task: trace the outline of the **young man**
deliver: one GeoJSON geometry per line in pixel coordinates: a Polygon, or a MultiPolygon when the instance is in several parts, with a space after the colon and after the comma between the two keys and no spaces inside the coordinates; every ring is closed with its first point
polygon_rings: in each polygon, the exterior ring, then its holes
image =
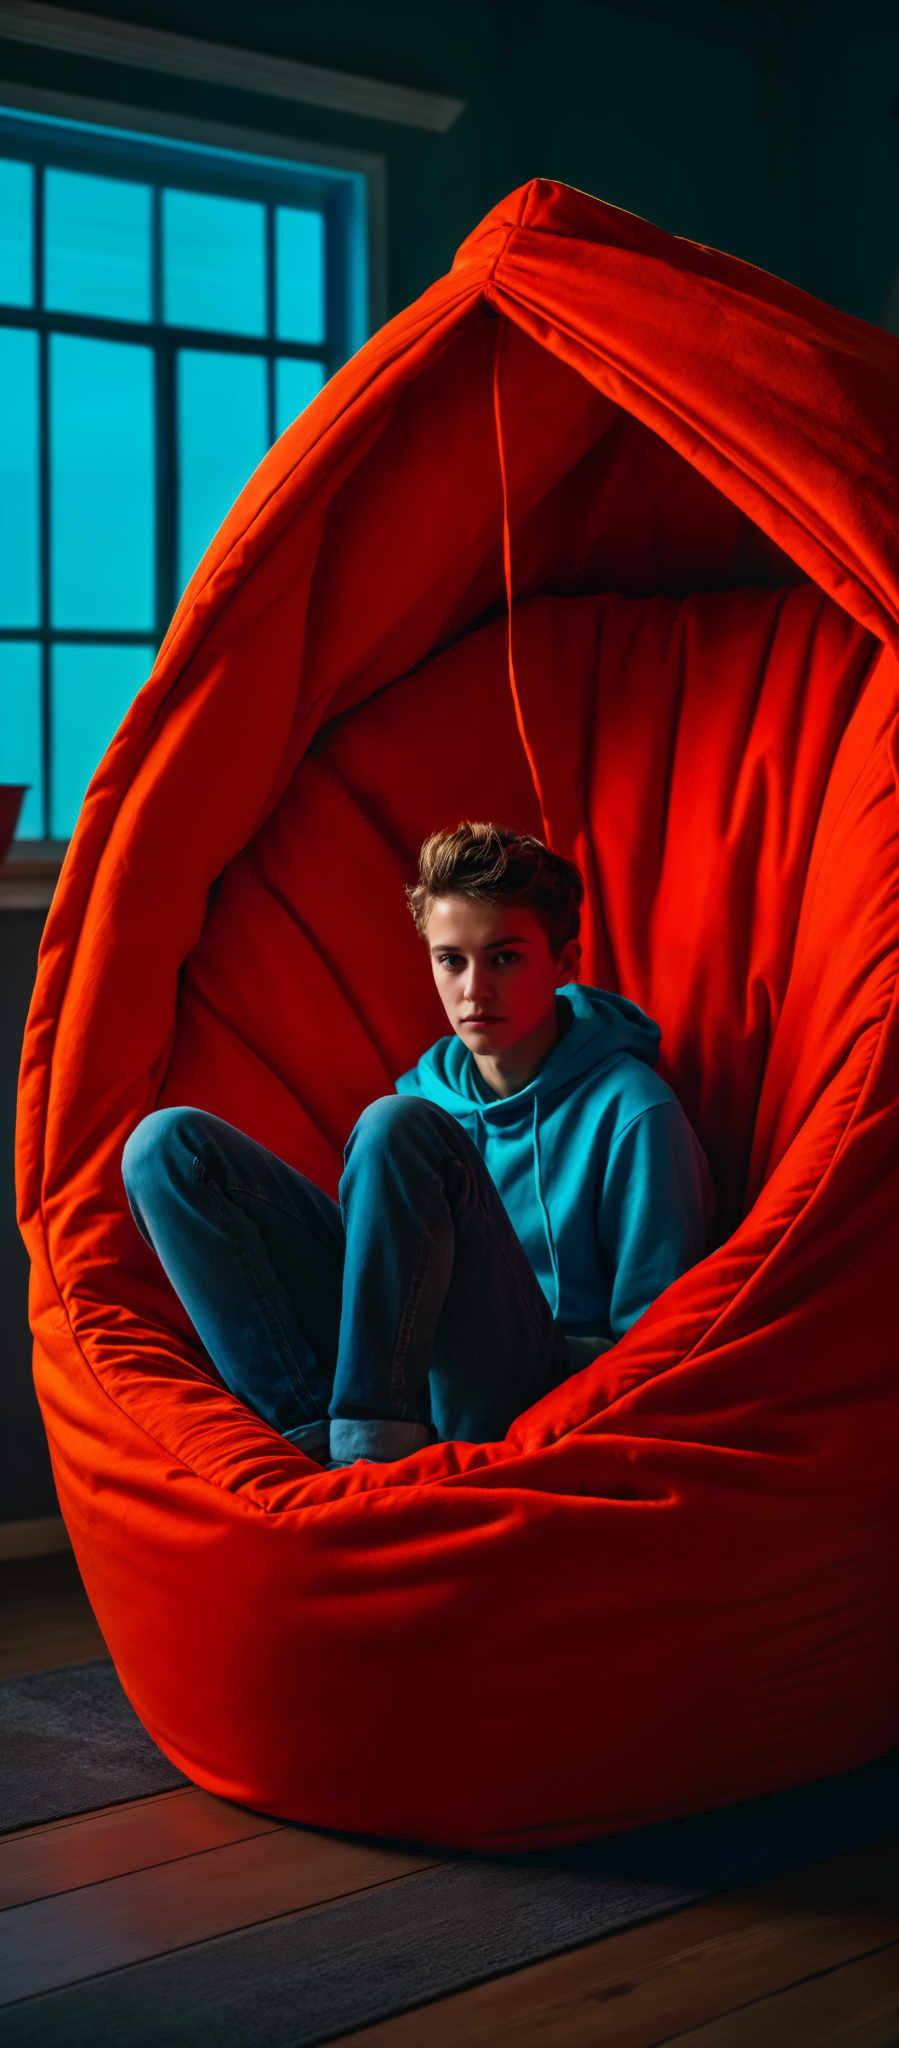
{"type": "Polygon", "coordinates": [[[577,868],[530,836],[464,820],[454,833],[435,834],[421,849],[419,886],[406,892],[417,927],[427,944],[436,987],[456,1037],[440,1039],[395,1085],[400,1092],[416,1092],[460,1120],[481,1155],[575,1362],[587,1363],[622,1336],[659,1294],[709,1250],[716,1199],[706,1154],[671,1088],[653,1070],[661,1042],[661,1028],[632,1001],[615,993],[578,985],[581,949],[578,934],[583,887],[577,868]]]}
{"type": "Polygon", "coordinates": [[[338,1201],[235,1127],[203,1110],[177,1107],[151,1113],[128,1138],[122,1175],[136,1224],[157,1252],[227,1386],[305,1452],[329,1465],[396,1460],[435,1440],[496,1441],[525,1409],[616,1341],[672,1281],[707,1253],[715,1198],[706,1156],[673,1092],[653,1070],[661,1038],[659,1026],[626,997],[579,984],[581,879],[575,866],[529,835],[466,820],[425,840],[408,900],[451,1030],[362,1112],[347,1140],[338,1201]]]}

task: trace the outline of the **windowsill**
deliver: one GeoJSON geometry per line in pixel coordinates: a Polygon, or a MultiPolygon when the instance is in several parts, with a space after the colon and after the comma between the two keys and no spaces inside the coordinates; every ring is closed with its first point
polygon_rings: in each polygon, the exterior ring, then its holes
{"type": "Polygon", "coordinates": [[[48,909],[54,895],[65,854],[65,848],[53,852],[27,853],[10,848],[4,861],[0,863],[0,910],[48,909]]]}

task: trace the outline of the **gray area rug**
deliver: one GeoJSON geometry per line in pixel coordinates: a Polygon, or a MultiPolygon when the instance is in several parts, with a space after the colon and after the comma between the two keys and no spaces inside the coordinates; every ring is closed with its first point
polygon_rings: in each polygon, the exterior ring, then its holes
{"type": "Polygon", "coordinates": [[[5,2048],[97,2048],[98,2042],[125,2043],[131,2048],[257,2048],[301,2048],[423,2005],[417,2041],[428,2041],[428,2002],[690,1902],[701,1890],[605,1878],[588,1871],[533,1870],[477,1859],[422,1873],[355,1898],[297,1913],[6,2007],[0,2013],[5,2048]]]}
{"type": "Polygon", "coordinates": [[[8,1679],[0,1683],[0,1833],[186,1785],[191,1782],[166,1759],[143,1728],[124,1693],[113,1663],[104,1658],[8,1679]]]}
{"type": "MultiPolygon", "coordinates": [[[[134,2048],[238,2048],[263,2040],[268,2048],[307,2048],[357,2027],[421,2006],[425,2039],[428,2002],[724,1890],[886,1839],[899,1832],[899,1749],[858,1770],[700,1815],[566,1848],[485,1857],[448,1849],[442,1865],[395,1884],[288,1915],[3,2007],[2,2035],[9,2048],[94,2048],[98,2038],[125,2039],[134,2048]]],[[[0,1780],[6,1829],[190,1782],[165,1761],[137,1720],[107,1659],[0,1683],[0,1780]]]]}

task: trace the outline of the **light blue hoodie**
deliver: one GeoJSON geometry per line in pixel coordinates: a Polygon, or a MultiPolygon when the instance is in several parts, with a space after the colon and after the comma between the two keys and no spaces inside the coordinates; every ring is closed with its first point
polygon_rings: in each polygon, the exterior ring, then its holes
{"type": "Polygon", "coordinates": [[[619,994],[570,982],[556,992],[574,1015],[528,1085],[503,1098],[487,1086],[471,1053],[456,1033],[440,1038],[394,1083],[398,1094],[420,1094],[450,1112],[463,1125],[479,1151],[555,1317],[583,1363],[617,1340],[676,1278],[708,1253],[716,1196],[705,1152],[670,1086],[654,1071],[662,1030],[637,1004],[619,994]]]}

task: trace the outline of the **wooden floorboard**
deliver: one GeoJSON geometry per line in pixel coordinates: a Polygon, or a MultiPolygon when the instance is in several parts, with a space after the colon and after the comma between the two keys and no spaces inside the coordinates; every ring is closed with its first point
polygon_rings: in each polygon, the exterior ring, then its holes
{"type": "Polygon", "coordinates": [[[92,1611],[72,1552],[45,1555],[0,1562],[0,1593],[2,1597],[3,1626],[0,1641],[0,1679],[110,1656],[92,1611]]]}
{"type": "MultiPolygon", "coordinates": [[[[102,1885],[119,1888],[104,1897],[122,1897],[128,1880],[146,1880],[149,1872],[181,1865],[190,1884],[200,1877],[222,1889],[222,1872],[245,1866],[247,1878],[259,1860],[259,1844],[280,1833],[288,1841],[271,1844],[270,1869],[282,1871],[287,1904],[273,1903],[272,1911],[293,1910],[298,1903],[320,1902],[445,1861],[438,1854],[414,1855],[286,1824],[217,1798],[196,1787],[148,1797],[42,1828],[25,1829],[0,1839],[0,1905],[5,1910],[48,1902],[58,1895],[102,1885]],[[197,1857],[218,1859],[198,1865],[197,1857]]],[[[218,1911],[227,1910],[220,1895],[218,1911]]]]}
{"type": "Polygon", "coordinates": [[[146,1797],[39,1826],[26,1827],[4,1836],[0,1845],[0,1907],[4,1910],[46,1898],[79,1885],[91,1886],[140,1869],[277,1829],[282,1823],[248,1813],[194,1787],[146,1797]]]}
{"type": "Polygon", "coordinates": [[[358,1895],[376,1885],[394,1884],[435,1865],[403,1854],[357,1847],[341,1838],[321,1836],[301,1828],[281,1827],[274,1831],[133,1870],[120,1877],[54,1891],[50,1896],[7,1910],[2,1927],[8,1953],[4,1974],[7,2000],[28,1997],[313,1907],[358,1895]]]}
{"type": "Polygon", "coordinates": [[[897,2037],[897,1947],[893,1946],[794,1986],[776,1998],[761,1997],[738,2012],[732,2011],[708,2024],[677,2035],[658,2038],[670,2042],[676,2037],[679,2048],[759,2048],[796,2048],[797,2043],[814,2043],[816,2048],[846,2048],[846,2043],[864,2043],[866,2048],[895,2048],[897,2037]]]}
{"type": "MultiPolygon", "coordinates": [[[[890,1841],[682,1908],[336,2038],[373,2048],[505,2048],[650,2048],[769,2048],[837,2042],[868,2048],[899,2044],[899,1841],[890,1841]]],[[[190,1786],[18,1831],[0,1839],[0,1895],[9,2001],[120,1968],[145,1956],[179,1952],[222,1935],[383,1887],[408,1886],[445,1859],[407,1854],[281,1823],[190,1786]]],[[[5,1631],[0,1672],[8,1677],[107,1654],[70,1554],[0,1564],[0,1594],[13,1625],[5,1631]]]]}

